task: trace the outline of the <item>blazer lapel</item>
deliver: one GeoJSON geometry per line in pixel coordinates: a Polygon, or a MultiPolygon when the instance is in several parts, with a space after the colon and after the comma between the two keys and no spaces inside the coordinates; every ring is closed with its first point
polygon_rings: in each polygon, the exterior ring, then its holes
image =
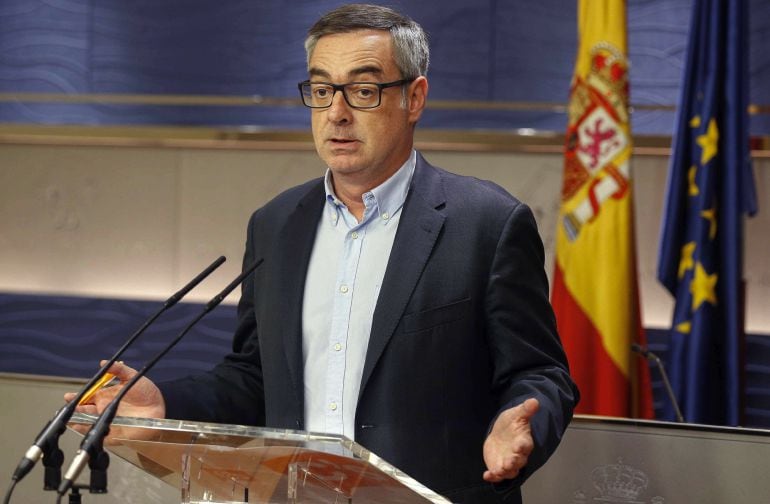
{"type": "Polygon", "coordinates": [[[317,231],[318,221],[324,205],[325,193],[321,179],[299,202],[294,211],[290,214],[281,230],[276,247],[283,255],[280,259],[279,276],[276,281],[280,287],[280,293],[278,297],[282,303],[275,315],[280,319],[277,325],[282,340],[291,378],[300,403],[304,405],[304,394],[302,352],[302,308],[306,274],[317,231]]]}
{"type": "Polygon", "coordinates": [[[375,310],[359,395],[359,401],[378,361],[394,332],[428,260],[444,223],[445,215],[438,210],[446,203],[439,172],[425,161],[418,153],[417,164],[410,189],[402,213],[375,310]]]}

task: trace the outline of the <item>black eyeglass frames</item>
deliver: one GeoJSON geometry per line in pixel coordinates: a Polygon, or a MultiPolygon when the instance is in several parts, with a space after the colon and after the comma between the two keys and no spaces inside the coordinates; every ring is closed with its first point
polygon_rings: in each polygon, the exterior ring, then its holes
{"type": "Polygon", "coordinates": [[[378,107],[381,103],[383,89],[400,86],[416,80],[412,78],[383,83],[369,82],[353,82],[342,84],[335,84],[324,82],[312,82],[308,80],[299,83],[298,87],[304,105],[311,108],[327,108],[331,106],[335,93],[340,90],[348,104],[353,108],[360,109],[369,109],[378,107]]]}

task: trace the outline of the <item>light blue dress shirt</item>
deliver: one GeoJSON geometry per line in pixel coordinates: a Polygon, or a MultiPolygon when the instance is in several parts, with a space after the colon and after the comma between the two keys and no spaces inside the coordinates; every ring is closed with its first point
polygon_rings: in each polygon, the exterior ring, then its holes
{"type": "Polygon", "coordinates": [[[326,202],[319,223],[306,277],[302,315],[305,415],[305,428],[309,431],[342,434],[353,439],[355,434],[355,413],[374,311],[406,197],[415,168],[416,154],[414,149],[409,159],[397,172],[381,185],[362,195],[365,209],[360,223],[334,194],[329,169],[325,175],[326,202]]]}

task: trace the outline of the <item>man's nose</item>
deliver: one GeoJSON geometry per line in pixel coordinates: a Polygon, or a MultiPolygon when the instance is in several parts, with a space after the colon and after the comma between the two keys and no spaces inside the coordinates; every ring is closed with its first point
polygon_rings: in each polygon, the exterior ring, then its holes
{"type": "Polygon", "coordinates": [[[336,123],[350,121],[352,118],[351,108],[347,102],[341,90],[334,93],[332,100],[332,103],[327,111],[329,121],[336,123]]]}

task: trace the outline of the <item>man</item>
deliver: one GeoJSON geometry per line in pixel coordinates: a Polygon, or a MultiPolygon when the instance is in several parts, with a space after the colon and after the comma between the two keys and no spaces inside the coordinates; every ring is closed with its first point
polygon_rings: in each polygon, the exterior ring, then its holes
{"type": "MultiPolygon", "coordinates": [[[[326,176],[286,191],[254,213],[249,223],[244,265],[263,258],[263,265],[244,283],[232,353],[209,373],[156,386],[144,379],[124,400],[120,414],[257,425],[345,434],[453,502],[520,502],[519,485],[555,451],[577,400],[548,300],[543,249],[531,211],[495,184],[448,173],[430,165],[413,148],[414,129],[424,109],[428,90],[428,48],[425,34],[416,22],[384,7],[351,4],[328,13],[311,28],[306,43],[309,79],[299,85],[303,101],[311,110],[313,136],[318,153],[328,166],[326,176]]],[[[125,381],[134,371],[119,363],[111,371],[125,381]]],[[[114,391],[104,390],[90,409],[101,409],[114,391]]]]}

